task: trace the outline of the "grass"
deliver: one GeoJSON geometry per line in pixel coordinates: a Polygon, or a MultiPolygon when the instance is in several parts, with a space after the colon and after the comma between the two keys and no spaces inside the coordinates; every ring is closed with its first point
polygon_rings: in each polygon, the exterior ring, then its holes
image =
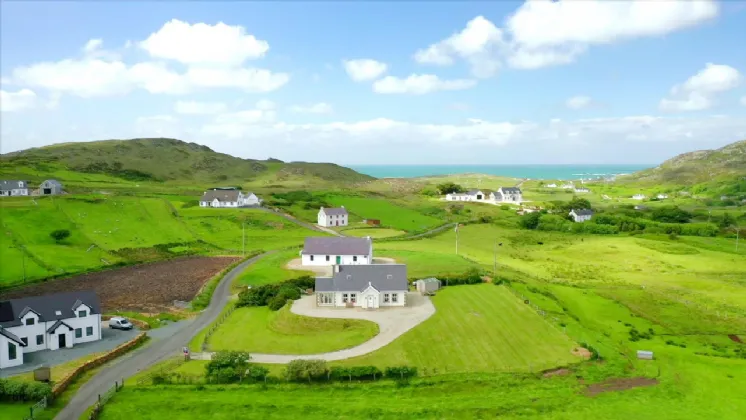
{"type": "Polygon", "coordinates": [[[406,232],[401,230],[385,228],[353,228],[349,229],[346,229],[342,231],[345,235],[359,237],[364,237],[369,236],[372,238],[384,238],[397,236],[405,234],[406,232]]]}
{"type": "Polygon", "coordinates": [[[548,323],[503,287],[487,284],[479,285],[447,287],[432,298],[437,310],[436,314],[386,347],[370,354],[340,362],[345,365],[371,365],[382,366],[411,365],[428,370],[435,370],[440,373],[459,372],[534,371],[580,361],[578,357],[570,354],[575,344],[555,327],[548,323]]]}
{"type": "MultiPolygon", "coordinates": [[[[84,364],[104,354],[105,353],[100,352],[98,353],[93,353],[71,361],[57,365],[51,366],[51,381],[58,381],[65,377],[73,371],[84,364]]],[[[34,382],[33,371],[14,376],[13,378],[30,382],[34,382]]]]}
{"type": "Polygon", "coordinates": [[[339,350],[355,346],[368,340],[378,333],[378,325],[372,322],[361,320],[314,318],[297,315],[290,312],[289,305],[278,311],[272,311],[265,307],[238,308],[213,334],[208,341],[210,350],[241,350],[259,353],[288,354],[312,354],[339,350]]]}
{"type": "Polygon", "coordinates": [[[446,254],[431,252],[421,252],[410,250],[395,250],[387,249],[388,244],[382,244],[374,249],[376,255],[395,259],[397,263],[406,264],[407,270],[408,278],[413,279],[454,274],[461,274],[472,268],[481,266],[479,264],[454,254],[446,254]]]}
{"type": "Polygon", "coordinates": [[[336,206],[340,206],[344,205],[347,210],[361,219],[379,219],[382,227],[406,231],[419,231],[434,227],[442,223],[442,221],[434,217],[425,215],[415,210],[393,204],[387,200],[372,198],[329,194],[324,197],[325,200],[336,206]]]}
{"type": "Polygon", "coordinates": [[[233,287],[236,290],[243,290],[247,286],[256,286],[280,282],[305,275],[315,276],[314,272],[302,270],[293,270],[285,268],[288,262],[296,258],[300,258],[300,249],[292,249],[278,252],[264,257],[255,263],[249,266],[234,280],[233,287]]]}

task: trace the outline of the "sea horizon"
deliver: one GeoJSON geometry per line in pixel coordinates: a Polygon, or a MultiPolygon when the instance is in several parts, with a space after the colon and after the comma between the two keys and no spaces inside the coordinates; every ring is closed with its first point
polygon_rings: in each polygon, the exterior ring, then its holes
{"type": "Polygon", "coordinates": [[[350,168],[358,172],[378,178],[414,178],[432,176],[473,174],[481,174],[523,179],[551,179],[561,180],[606,178],[628,174],[656,166],[655,164],[500,164],[496,165],[474,164],[369,164],[367,165],[346,165],[350,168]]]}

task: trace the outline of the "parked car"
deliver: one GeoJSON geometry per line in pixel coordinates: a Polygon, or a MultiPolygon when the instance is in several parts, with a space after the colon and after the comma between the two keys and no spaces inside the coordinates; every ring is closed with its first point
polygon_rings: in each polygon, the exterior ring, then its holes
{"type": "Polygon", "coordinates": [[[134,325],[126,319],[122,317],[114,317],[109,320],[109,328],[114,329],[129,330],[133,329],[134,325]]]}

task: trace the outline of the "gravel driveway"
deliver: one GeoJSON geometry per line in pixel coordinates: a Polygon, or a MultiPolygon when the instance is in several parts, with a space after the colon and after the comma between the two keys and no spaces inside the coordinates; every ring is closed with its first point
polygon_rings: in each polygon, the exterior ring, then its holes
{"type": "MultiPolygon", "coordinates": [[[[435,308],[429,298],[423,296],[418,293],[410,292],[407,296],[408,306],[400,308],[383,308],[373,311],[355,308],[338,308],[316,307],[315,296],[306,296],[294,302],[291,308],[292,313],[311,317],[368,320],[379,324],[379,334],[363,344],[347,349],[325,353],[309,355],[280,355],[251,353],[252,362],[262,363],[285,364],[296,359],[322,359],[328,361],[342,360],[367,354],[379,349],[389,344],[406,332],[423,322],[435,313],[435,308]]],[[[193,359],[210,360],[212,353],[192,354],[193,359]]]]}

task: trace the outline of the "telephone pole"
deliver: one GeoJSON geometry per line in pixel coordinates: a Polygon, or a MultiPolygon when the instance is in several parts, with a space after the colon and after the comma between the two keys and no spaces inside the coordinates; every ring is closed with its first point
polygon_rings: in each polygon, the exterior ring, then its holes
{"type": "Polygon", "coordinates": [[[456,255],[458,255],[458,251],[459,233],[459,228],[458,230],[459,224],[457,223],[455,228],[456,236],[456,255]]]}
{"type": "Polygon", "coordinates": [[[242,222],[242,254],[245,258],[245,222],[246,221],[242,222]]]}

